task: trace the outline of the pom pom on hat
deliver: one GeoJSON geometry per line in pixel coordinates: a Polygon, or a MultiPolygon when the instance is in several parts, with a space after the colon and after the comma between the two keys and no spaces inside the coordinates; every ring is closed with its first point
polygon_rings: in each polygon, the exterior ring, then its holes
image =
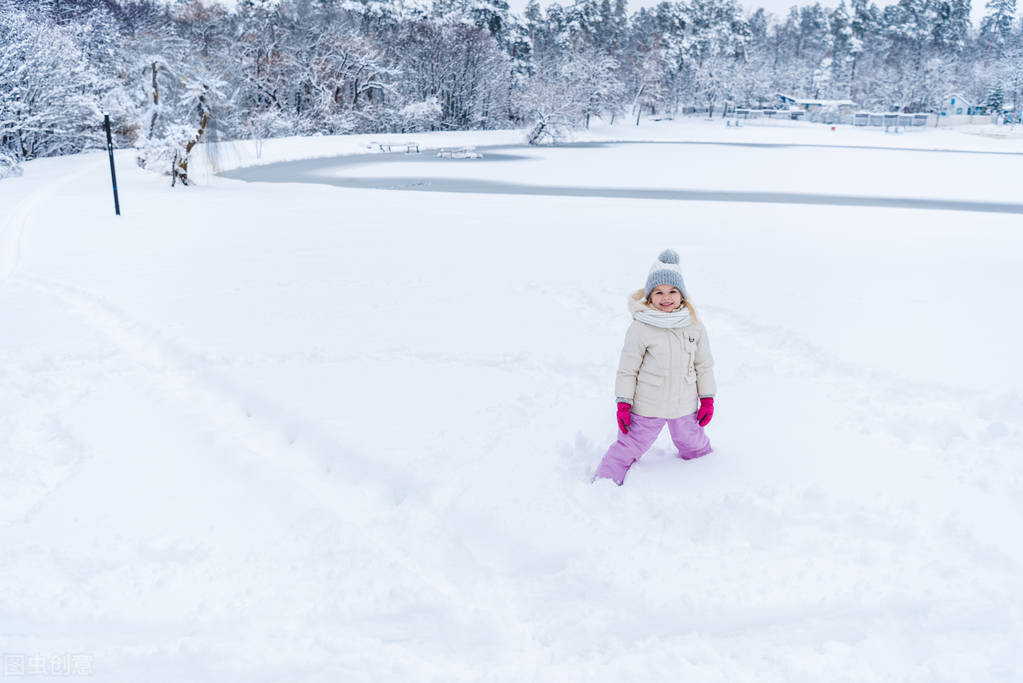
{"type": "Polygon", "coordinates": [[[652,290],[659,285],[670,285],[676,287],[681,293],[684,301],[688,298],[679,262],[679,255],[673,249],[665,249],[658,257],[657,261],[653,264],[649,272],[644,291],[644,296],[648,298],[652,290]]]}
{"type": "Polygon", "coordinates": [[[680,262],[679,255],[673,249],[666,249],[659,255],[658,259],[661,263],[678,265],[680,262]]]}

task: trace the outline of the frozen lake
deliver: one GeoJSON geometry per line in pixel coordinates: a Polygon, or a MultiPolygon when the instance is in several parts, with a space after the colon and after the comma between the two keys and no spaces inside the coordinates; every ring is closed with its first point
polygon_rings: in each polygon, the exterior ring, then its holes
{"type": "Polygon", "coordinates": [[[434,150],[411,154],[395,152],[274,163],[224,172],[222,176],[252,182],[317,183],[349,188],[433,192],[797,204],[1023,213],[1023,204],[1005,200],[1015,195],[1016,172],[1023,154],[1012,152],[938,150],[889,147],[735,142],[623,142],[615,143],[581,143],[544,147],[502,145],[478,147],[483,159],[440,158],[434,150]]]}

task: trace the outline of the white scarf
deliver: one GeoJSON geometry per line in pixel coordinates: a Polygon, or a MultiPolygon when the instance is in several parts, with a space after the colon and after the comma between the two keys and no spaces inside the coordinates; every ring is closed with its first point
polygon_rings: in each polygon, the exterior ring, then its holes
{"type": "Polygon", "coordinates": [[[671,312],[665,312],[653,310],[646,310],[636,311],[633,316],[635,320],[662,328],[681,328],[690,325],[692,321],[692,317],[689,311],[685,306],[677,311],[671,312]]]}

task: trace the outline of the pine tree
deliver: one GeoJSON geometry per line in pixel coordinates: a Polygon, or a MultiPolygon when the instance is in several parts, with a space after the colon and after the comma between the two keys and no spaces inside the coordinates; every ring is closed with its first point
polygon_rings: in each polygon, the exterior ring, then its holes
{"type": "Polygon", "coordinates": [[[962,53],[966,46],[971,26],[970,13],[970,0],[935,0],[935,18],[931,41],[934,50],[946,56],[957,56],[962,53]]]}
{"type": "Polygon", "coordinates": [[[987,13],[981,23],[979,40],[985,51],[985,61],[1004,58],[1012,44],[1013,32],[1013,26],[1016,10],[1016,0],[989,0],[986,4],[987,13]]]}
{"type": "Polygon", "coordinates": [[[845,0],[840,0],[839,4],[831,13],[828,19],[830,29],[832,50],[830,54],[833,85],[835,92],[830,94],[840,94],[844,97],[848,97],[851,89],[852,64],[855,58],[856,44],[851,20],[846,9],[845,0]]]}

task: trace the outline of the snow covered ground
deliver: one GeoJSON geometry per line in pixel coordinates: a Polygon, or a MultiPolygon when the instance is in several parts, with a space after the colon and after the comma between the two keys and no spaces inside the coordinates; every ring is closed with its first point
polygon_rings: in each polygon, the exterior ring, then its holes
{"type": "MultiPolygon", "coordinates": [[[[1016,349],[1023,327],[1015,302],[1023,286],[1023,238],[1019,214],[894,208],[354,189],[314,183],[249,183],[197,173],[202,184],[181,190],[119,154],[123,217],[114,218],[104,154],[32,161],[21,178],[0,181],[0,577],[0,650],[7,675],[62,678],[58,664],[109,681],[1017,681],[1023,662],[1023,549],[1017,539],[1023,519],[1023,361],[1016,349]],[[618,487],[587,478],[615,434],[613,372],[626,325],[625,295],[641,285],[650,261],[667,245],[680,252],[690,291],[713,340],[720,392],[710,434],[717,452],[696,462],[675,461],[666,435],[618,487]]],[[[1015,203],[1023,141],[932,130],[899,134],[809,125],[727,128],[717,120],[597,128],[581,139],[753,143],[757,146],[651,144],[519,151],[526,160],[340,164],[334,173],[359,178],[409,177],[580,187],[785,191],[1015,203]]],[[[371,151],[367,143],[401,136],[266,141],[259,160],[248,142],[218,149],[219,168],[371,151]]],[[[521,132],[409,135],[425,147],[512,144],[521,132]]]]}

